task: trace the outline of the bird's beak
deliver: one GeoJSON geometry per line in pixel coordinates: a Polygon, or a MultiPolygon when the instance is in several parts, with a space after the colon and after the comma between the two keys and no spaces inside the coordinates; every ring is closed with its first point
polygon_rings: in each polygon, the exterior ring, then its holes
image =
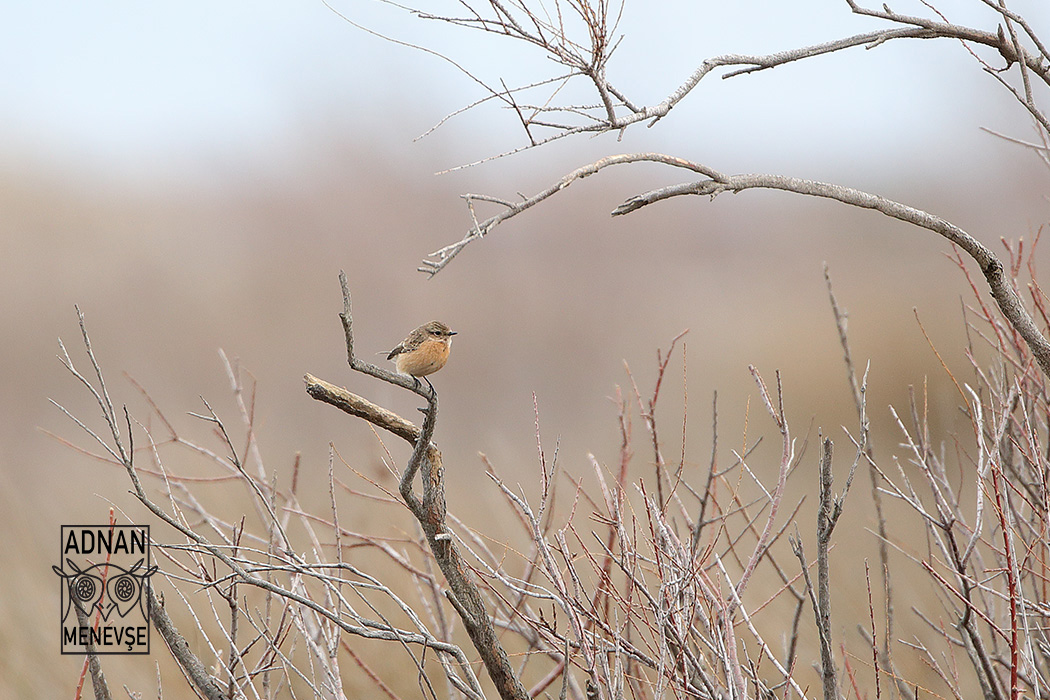
{"type": "Polygon", "coordinates": [[[450,336],[455,335],[458,333],[454,331],[449,331],[448,335],[450,336]]]}

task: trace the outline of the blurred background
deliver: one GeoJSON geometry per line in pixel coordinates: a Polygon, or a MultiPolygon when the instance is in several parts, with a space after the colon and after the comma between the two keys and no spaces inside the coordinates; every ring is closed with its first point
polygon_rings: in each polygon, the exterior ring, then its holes
{"type": "MultiPolygon", "coordinates": [[[[943,240],[870,213],[768,191],[675,200],[614,220],[608,213],[630,195],[684,178],[652,164],[589,177],[472,245],[433,280],[415,270],[426,254],[460,238],[471,224],[460,194],[531,195],[577,167],[609,153],[653,150],[673,154],[728,172],[770,172],[837,182],[894,198],[946,217],[1001,253],[999,237],[1031,239],[1048,218],[1048,172],[1031,153],[983,132],[981,126],[1031,141],[1035,134],[1022,110],[957,42],[912,41],[854,50],[727,81],[711,76],[655,128],[564,142],[447,174],[435,173],[525,144],[516,113],[489,104],[455,117],[422,140],[414,140],[450,113],[487,95],[448,60],[384,40],[351,24],[434,50],[492,84],[521,85],[556,74],[549,61],[533,49],[417,18],[385,3],[334,2],[20,3],[6,6],[0,29],[0,353],[0,558],[0,697],[70,697],[81,660],[58,655],[56,562],[60,524],[105,522],[111,502],[142,518],[120,471],[79,454],[48,433],[90,448],[89,441],[49,398],[101,429],[89,396],[56,360],[59,337],[86,371],[74,303],[83,311],[112,396],[145,422],[150,411],[124,373],[141,383],[179,429],[208,440],[208,428],[186,413],[203,410],[202,396],[233,424],[238,420],[218,351],[237,359],[257,379],[256,426],[267,468],[285,481],[299,452],[304,486],[323,498],[330,440],[348,461],[375,466],[382,452],[369,431],[305,396],[301,376],[308,371],[412,417],[416,400],[349,373],[345,363],[337,274],[345,269],[354,297],[358,350],[365,357],[388,350],[416,325],[436,317],[458,330],[452,360],[434,380],[443,401],[438,437],[446,458],[450,510],[470,511],[478,527],[499,530],[497,493],[478,489],[483,451],[507,478],[533,487],[536,469],[533,394],[548,452],[560,440],[559,462],[569,474],[588,473],[587,453],[615,460],[619,442],[614,394],[629,385],[625,361],[645,394],[652,389],[657,351],[685,328],[685,384],[679,355],[661,408],[671,455],[679,453],[683,401],[688,403],[687,465],[699,474],[709,459],[712,392],[718,391],[723,458],[758,436],[776,433],[761,409],[747,365],[783,374],[789,418],[799,436],[820,429],[841,442],[844,470],[850,453],[840,427],[856,423],[821,268],[826,261],[850,321],[855,360],[871,364],[869,403],[879,457],[899,453],[889,405],[905,410],[909,385],[929,387],[931,423],[938,441],[966,440],[955,392],[916,322],[916,313],[952,371],[967,371],[962,305],[973,300],[943,240]]],[[[625,6],[609,78],[637,103],[657,104],[707,57],[729,52],[764,54],[880,28],[835,2],[680,2],[625,6]]],[[[116,679],[146,693],[155,681],[151,662],[114,658],[116,679]]],[[[853,572],[874,550],[860,516],[849,536],[859,544],[835,564],[853,572]]],[[[969,1],[940,7],[953,21],[994,29],[996,23],[969,1]]],[[[1035,26],[1050,28],[1050,9],[1035,0],[1011,5],[1035,26]]],[[[772,480],[777,456],[771,448],[752,467],[772,480]]],[[[347,516],[360,529],[384,527],[365,510],[347,516]]],[[[644,470],[650,455],[639,446],[635,465],[644,470]]]]}

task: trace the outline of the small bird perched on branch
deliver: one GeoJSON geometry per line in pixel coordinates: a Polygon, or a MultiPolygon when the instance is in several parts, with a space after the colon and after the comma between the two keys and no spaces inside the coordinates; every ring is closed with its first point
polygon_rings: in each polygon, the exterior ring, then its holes
{"type": "MultiPolygon", "coordinates": [[[[441,369],[447,362],[454,333],[446,324],[439,321],[431,321],[413,330],[408,337],[391,350],[387,357],[388,360],[394,360],[398,372],[415,378],[424,377],[441,369]]],[[[426,380],[432,391],[433,386],[426,380]]]]}

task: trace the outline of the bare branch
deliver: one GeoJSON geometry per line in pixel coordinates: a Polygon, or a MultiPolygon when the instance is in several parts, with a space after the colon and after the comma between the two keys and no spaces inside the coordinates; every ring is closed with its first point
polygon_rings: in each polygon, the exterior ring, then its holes
{"type": "Polygon", "coordinates": [[[313,397],[389,431],[413,444],[415,448],[401,476],[400,493],[424,532],[431,551],[450,586],[446,594],[460,616],[501,697],[507,700],[526,700],[527,691],[511,668],[507,655],[499,641],[478,586],[447,529],[443,474],[441,455],[432,442],[438,412],[437,393],[431,389],[425,391],[419,383],[362,361],[355,356],[351,300],[345,274],[339,273],[343,297],[343,311],[340,316],[344,330],[348,361],[352,369],[407,389],[427,399],[423,426],[418,428],[395,414],[345,390],[307,375],[307,392],[313,397]],[[417,473],[422,473],[422,499],[413,493],[412,484],[417,473]]]}

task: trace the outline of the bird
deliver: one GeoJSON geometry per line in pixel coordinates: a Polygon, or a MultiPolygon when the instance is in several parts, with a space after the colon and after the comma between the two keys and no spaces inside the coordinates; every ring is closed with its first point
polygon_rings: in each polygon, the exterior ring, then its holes
{"type": "Polygon", "coordinates": [[[386,359],[394,361],[398,373],[413,377],[417,383],[422,376],[433,392],[433,386],[425,376],[442,369],[449,358],[452,336],[457,334],[441,321],[431,321],[413,330],[405,339],[390,351],[386,359]]]}

